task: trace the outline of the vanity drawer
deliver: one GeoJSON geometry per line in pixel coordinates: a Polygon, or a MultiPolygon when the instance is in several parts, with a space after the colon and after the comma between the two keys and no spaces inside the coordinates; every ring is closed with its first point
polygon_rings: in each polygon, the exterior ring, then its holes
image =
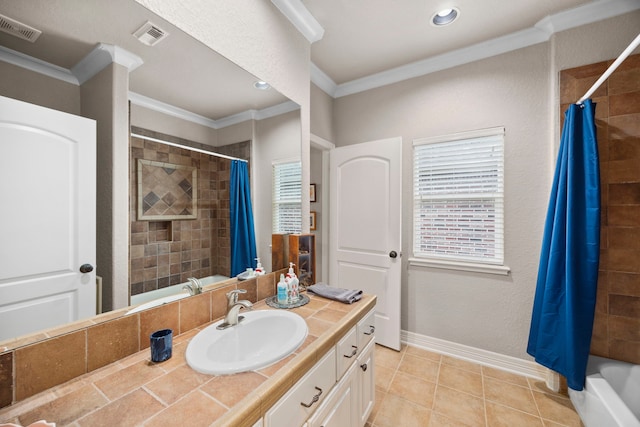
{"type": "Polygon", "coordinates": [[[309,417],[317,408],[330,392],[336,382],[336,355],[335,348],[332,348],[322,359],[283,396],[265,415],[265,427],[274,427],[289,426],[293,427],[302,426],[309,417]],[[317,400],[314,402],[315,396],[318,396],[317,400]]]}
{"type": "Polygon", "coordinates": [[[359,353],[357,343],[357,338],[356,327],[354,327],[336,344],[337,372],[337,379],[340,379],[346,371],[357,358],[359,353]]]}
{"type": "Polygon", "coordinates": [[[357,345],[360,351],[370,342],[375,335],[375,308],[369,312],[358,322],[357,327],[357,345]]]}

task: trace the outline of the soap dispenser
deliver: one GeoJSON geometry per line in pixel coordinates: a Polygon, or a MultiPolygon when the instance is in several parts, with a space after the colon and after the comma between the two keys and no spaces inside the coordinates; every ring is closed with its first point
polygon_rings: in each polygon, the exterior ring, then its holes
{"type": "Polygon", "coordinates": [[[277,302],[280,304],[287,304],[288,296],[287,288],[287,284],[285,281],[284,274],[280,274],[280,279],[277,285],[277,302]]]}
{"type": "Polygon", "coordinates": [[[255,273],[255,275],[263,275],[266,273],[260,261],[260,259],[259,257],[255,259],[257,261],[257,265],[254,271],[255,273]]]}
{"type": "Polygon", "coordinates": [[[296,275],[293,268],[295,264],[290,261],[290,266],[286,278],[287,284],[290,292],[291,298],[291,302],[297,302],[299,299],[299,280],[296,275]]]}

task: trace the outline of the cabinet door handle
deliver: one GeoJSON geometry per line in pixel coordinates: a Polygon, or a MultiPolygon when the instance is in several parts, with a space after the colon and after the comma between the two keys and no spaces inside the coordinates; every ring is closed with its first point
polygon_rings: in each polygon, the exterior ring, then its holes
{"type": "Polygon", "coordinates": [[[313,396],[312,400],[309,404],[303,403],[305,402],[300,402],[301,405],[307,408],[310,408],[314,403],[318,402],[319,399],[323,392],[322,389],[316,386],[315,385],[315,389],[319,391],[318,392],[317,394],[313,396]]]}
{"type": "Polygon", "coordinates": [[[366,371],[368,367],[366,363],[365,363],[361,365],[360,366],[363,371],[366,371]]]}
{"type": "Polygon", "coordinates": [[[370,329],[371,330],[367,333],[368,332],[362,332],[366,335],[372,335],[375,331],[375,326],[371,325],[369,325],[370,329]]]}
{"type": "Polygon", "coordinates": [[[343,357],[350,358],[351,358],[356,355],[358,347],[352,345],[352,347],[353,349],[351,354],[349,355],[343,355],[343,357]]]}

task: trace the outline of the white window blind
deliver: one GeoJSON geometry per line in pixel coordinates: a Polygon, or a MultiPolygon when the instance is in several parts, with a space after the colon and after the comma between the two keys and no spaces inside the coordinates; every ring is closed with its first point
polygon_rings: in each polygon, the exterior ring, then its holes
{"type": "Polygon", "coordinates": [[[301,163],[298,161],[292,162],[274,163],[272,171],[272,189],[273,193],[272,214],[272,225],[273,233],[301,233],[301,163]]]}
{"type": "Polygon", "coordinates": [[[462,133],[443,137],[414,140],[414,256],[418,258],[435,258],[473,263],[504,264],[504,128],[494,128],[485,130],[462,133]]]}

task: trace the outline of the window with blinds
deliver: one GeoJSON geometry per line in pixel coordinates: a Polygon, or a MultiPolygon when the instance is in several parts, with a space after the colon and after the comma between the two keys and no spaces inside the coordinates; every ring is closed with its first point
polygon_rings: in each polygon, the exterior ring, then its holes
{"type": "Polygon", "coordinates": [[[419,258],[438,258],[443,260],[503,265],[504,259],[504,128],[501,127],[452,135],[443,137],[418,139],[414,141],[414,257],[419,258]]]}
{"type": "Polygon", "coordinates": [[[298,161],[292,162],[274,163],[272,167],[272,227],[273,233],[301,233],[301,163],[298,161]]]}

